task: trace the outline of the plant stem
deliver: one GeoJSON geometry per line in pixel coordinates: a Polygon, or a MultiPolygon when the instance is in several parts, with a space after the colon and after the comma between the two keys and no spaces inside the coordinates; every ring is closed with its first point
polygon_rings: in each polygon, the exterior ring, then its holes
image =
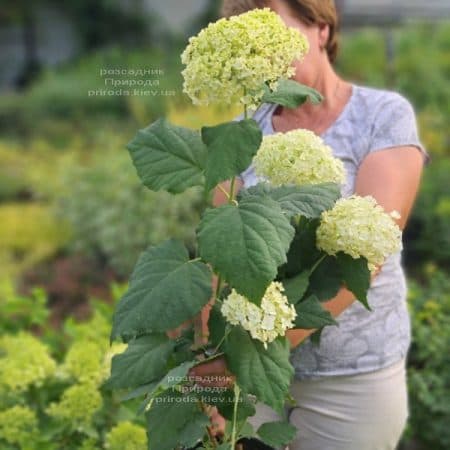
{"type": "Polygon", "coordinates": [[[234,392],[235,396],[234,400],[233,419],[232,429],[231,440],[231,446],[232,450],[236,449],[235,448],[236,442],[236,430],[237,412],[240,393],[240,389],[236,382],[234,385],[234,392]]]}
{"type": "Polygon", "coordinates": [[[316,262],[310,270],[310,275],[315,271],[320,264],[328,255],[327,254],[323,254],[316,262]]]}
{"type": "Polygon", "coordinates": [[[234,196],[234,192],[236,176],[233,176],[231,180],[230,191],[228,201],[229,204],[233,204],[234,196]]]}

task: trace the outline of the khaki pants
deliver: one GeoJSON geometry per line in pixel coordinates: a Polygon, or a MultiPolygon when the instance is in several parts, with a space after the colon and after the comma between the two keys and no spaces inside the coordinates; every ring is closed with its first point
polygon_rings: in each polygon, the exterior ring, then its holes
{"type": "MultiPolygon", "coordinates": [[[[398,363],[377,371],[349,376],[339,376],[325,377],[315,380],[294,380],[290,391],[298,406],[285,409],[289,420],[298,430],[296,438],[286,449],[291,450],[395,450],[408,419],[408,403],[405,368],[405,358],[398,363]]],[[[282,420],[277,413],[265,405],[258,402],[256,415],[248,419],[255,428],[264,422],[282,420]]]]}

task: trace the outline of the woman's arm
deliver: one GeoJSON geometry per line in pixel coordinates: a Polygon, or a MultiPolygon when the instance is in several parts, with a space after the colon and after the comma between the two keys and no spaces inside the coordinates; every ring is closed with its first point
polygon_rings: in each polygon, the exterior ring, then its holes
{"type": "MultiPolygon", "coordinates": [[[[396,147],[375,151],[366,156],[359,168],[355,182],[355,193],[361,196],[372,195],[387,212],[397,210],[401,216],[396,222],[403,231],[416,197],[420,182],[424,158],[417,148],[412,146],[404,147],[396,147]]],[[[322,303],[323,307],[336,317],[352,304],[355,299],[354,295],[343,286],[334,298],[322,303]]],[[[295,347],[316,330],[298,329],[287,330],[286,334],[291,344],[291,348],[295,347]]],[[[378,274],[379,270],[372,276],[372,280],[378,274]]]]}

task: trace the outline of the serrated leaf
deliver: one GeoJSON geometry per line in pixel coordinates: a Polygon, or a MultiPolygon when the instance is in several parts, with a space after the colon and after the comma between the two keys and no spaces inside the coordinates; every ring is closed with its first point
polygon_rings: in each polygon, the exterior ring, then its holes
{"type": "Polygon", "coordinates": [[[243,172],[250,164],[260,145],[262,140],[262,133],[256,121],[252,119],[245,119],[240,121],[221,124],[213,127],[203,127],[201,131],[202,139],[208,150],[208,154],[205,172],[205,189],[210,190],[220,182],[228,179],[243,172]]]}
{"type": "Polygon", "coordinates": [[[240,293],[255,303],[259,304],[267,287],[277,274],[277,267],[286,261],[286,254],[294,234],[294,229],[275,201],[266,197],[248,195],[240,201],[238,206],[228,204],[215,208],[206,210],[197,231],[200,257],[209,263],[240,293]]]}
{"type": "Polygon", "coordinates": [[[170,239],[158,245],[151,247],[141,255],[131,277],[128,290],[117,306],[114,316],[112,335],[113,339],[121,335],[127,339],[142,333],[167,331],[176,327],[199,312],[204,305],[208,302],[212,294],[211,281],[211,273],[209,267],[200,261],[190,261],[187,250],[181,242],[170,239]]]}
{"type": "Polygon", "coordinates": [[[172,125],[164,119],[159,119],[148,127],[139,131],[127,146],[138,174],[143,184],[153,191],[166,190],[174,194],[182,192],[190,187],[204,184],[204,177],[203,172],[206,164],[207,150],[202,140],[199,132],[189,129],[172,125]]]}
{"type": "Polygon", "coordinates": [[[326,256],[324,259],[310,275],[309,282],[309,286],[306,294],[314,295],[321,301],[329,300],[334,297],[342,286],[342,277],[341,272],[335,257],[331,256],[326,256]]]}
{"type": "Polygon", "coordinates": [[[325,183],[314,185],[304,185],[300,186],[294,185],[286,185],[274,187],[266,182],[261,182],[248,188],[241,189],[237,198],[247,195],[267,195],[278,203],[285,214],[289,217],[301,215],[307,218],[319,218],[322,212],[331,209],[340,195],[340,190],[338,185],[334,183],[325,183]]]}
{"type": "Polygon", "coordinates": [[[368,304],[367,295],[370,285],[371,276],[368,267],[367,259],[362,257],[356,259],[342,252],[339,252],[336,257],[337,259],[337,263],[340,269],[342,280],[346,285],[346,286],[366,308],[370,311],[372,310],[368,304]]]}
{"type": "Polygon", "coordinates": [[[251,438],[255,437],[255,431],[252,424],[249,422],[245,422],[242,426],[239,431],[239,437],[242,438],[251,438]]]}
{"type": "Polygon", "coordinates": [[[338,324],[330,313],[323,308],[319,300],[315,296],[311,296],[306,299],[296,304],[295,307],[297,314],[295,322],[295,327],[298,328],[310,329],[319,328],[329,325],[336,325],[338,324]]]}
{"type": "Polygon", "coordinates": [[[272,92],[267,85],[263,86],[265,91],[262,100],[263,103],[272,103],[284,106],[288,108],[296,108],[304,103],[308,100],[313,104],[318,104],[323,100],[323,96],[317,91],[307,86],[301,84],[294,80],[288,79],[280,79],[276,90],[272,92]]]}
{"type": "Polygon", "coordinates": [[[179,384],[182,384],[187,381],[187,376],[190,368],[197,364],[197,361],[186,361],[178,366],[172,369],[164,376],[158,381],[149,385],[143,386],[134,391],[137,393],[141,392],[138,390],[147,387],[147,391],[145,393],[147,394],[146,399],[142,402],[141,406],[138,411],[138,415],[139,414],[143,413],[150,402],[154,396],[159,394],[165,390],[169,389],[179,384]]]}
{"type": "Polygon", "coordinates": [[[189,393],[185,394],[172,390],[168,390],[153,399],[152,405],[147,413],[148,439],[149,449],[166,450],[172,450],[179,446],[192,447],[203,437],[206,432],[205,428],[209,423],[209,417],[204,414],[201,410],[198,401],[195,396],[189,393]]]}
{"type": "Polygon", "coordinates": [[[288,299],[290,303],[295,304],[300,301],[307,289],[309,284],[309,271],[304,271],[294,277],[290,278],[283,279],[282,283],[284,287],[284,294],[288,299]]]}
{"type": "Polygon", "coordinates": [[[270,343],[265,350],[262,342],[252,339],[249,333],[240,327],[233,326],[226,338],[226,347],[225,356],[229,369],[236,377],[236,382],[245,393],[253,394],[261,401],[281,413],[283,409],[284,399],[290,385],[294,370],[289,360],[290,351],[289,344],[286,338],[278,338],[270,343]]]}
{"type": "Polygon", "coordinates": [[[268,422],[261,425],[257,430],[257,434],[263,442],[270,446],[275,447],[279,447],[284,446],[290,443],[295,437],[297,433],[297,428],[289,423],[282,421],[277,422],[268,422]]]}
{"type": "Polygon", "coordinates": [[[161,377],[166,371],[166,367],[168,359],[174,347],[174,341],[170,340],[165,334],[154,334],[140,337],[130,342],[127,348],[123,353],[116,355],[112,358],[111,376],[107,382],[107,386],[111,388],[133,388],[153,381],[161,377]]]}

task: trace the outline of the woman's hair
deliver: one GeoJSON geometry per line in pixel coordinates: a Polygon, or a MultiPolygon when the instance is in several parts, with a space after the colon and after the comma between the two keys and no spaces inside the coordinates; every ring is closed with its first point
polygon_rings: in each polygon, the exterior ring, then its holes
{"type": "MultiPolygon", "coordinates": [[[[336,58],[338,49],[338,29],[339,25],[338,16],[334,0],[281,0],[289,5],[294,13],[297,13],[299,19],[307,25],[320,24],[327,24],[329,27],[329,38],[325,47],[329,58],[330,62],[334,62],[336,58]]],[[[223,0],[221,13],[223,17],[228,17],[246,12],[256,8],[262,8],[269,5],[270,0],[223,0]]]]}

